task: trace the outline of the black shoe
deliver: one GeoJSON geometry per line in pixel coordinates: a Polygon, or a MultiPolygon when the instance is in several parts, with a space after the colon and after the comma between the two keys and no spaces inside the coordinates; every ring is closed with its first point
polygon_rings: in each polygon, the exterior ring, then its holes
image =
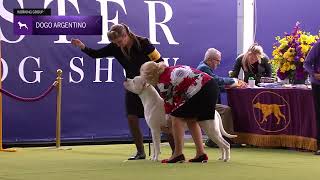
{"type": "Polygon", "coordinates": [[[197,162],[206,163],[208,161],[208,157],[207,154],[204,154],[202,155],[197,158],[190,159],[188,162],[197,162]]]}
{"type": "Polygon", "coordinates": [[[320,149],[318,149],[315,153],[315,155],[320,155],[320,149]]]}
{"type": "Polygon", "coordinates": [[[184,154],[182,154],[170,160],[169,159],[165,159],[160,162],[162,163],[183,163],[185,161],[185,157],[184,154]]]}
{"type": "Polygon", "coordinates": [[[137,153],[137,154],[127,159],[130,160],[137,160],[146,159],[146,157],[145,153],[137,153]]]}
{"type": "Polygon", "coordinates": [[[216,148],[218,148],[218,145],[211,140],[212,139],[208,139],[205,141],[205,145],[209,147],[216,148]]]}

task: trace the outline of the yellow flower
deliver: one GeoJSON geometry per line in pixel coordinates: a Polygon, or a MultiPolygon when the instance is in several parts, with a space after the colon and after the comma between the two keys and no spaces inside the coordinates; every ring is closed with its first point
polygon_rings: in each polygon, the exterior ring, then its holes
{"type": "Polygon", "coordinates": [[[308,36],[306,34],[302,34],[299,39],[299,42],[303,44],[307,42],[308,36]]]}
{"type": "Polygon", "coordinates": [[[288,59],[288,61],[291,61],[289,62],[294,61],[294,56],[290,56],[288,59]]]}
{"type": "Polygon", "coordinates": [[[291,70],[295,70],[296,68],[296,67],[293,63],[290,67],[291,70]]]}
{"type": "Polygon", "coordinates": [[[281,50],[287,47],[288,45],[288,41],[286,41],[280,42],[279,40],[280,44],[280,45],[278,49],[281,50]]]}
{"type": "Polygon", "coordinates": [[[307,44],[310,44],[316,42],[316,36],[311,36],[311,35],[307,38],[307,42],[306,40],[307,44]]]}
{"type": "Polygon", "coordinates": [[[273,59],[269,61],[271,65],[275,66],[279,66],[280,64],[280,62],[278,62],[282,59],[273,59]]]}
{"type": "Polygon", "coordinates": [[[276,56],[274,55],[278,54],[278,50],[276,48],[274,51],[273,49],[272,56],[276,56]]]}
{"type": "Polygon", "coordinates": [[[295,53],[295,49],[294,48],[290,48],[286,51],[291,52],[289,53],[293,56],[295,53]]]}
{"type": "Polygon", "coordinates": [[[283,57],[286,59],[287,59],[291,56],[290,51],[289,53],[288,51],[284,53],[283,57]]]}
{"type": "Polygon", "coordinates": [[[304,62],[306,60],[303,58],[298,59],[301,61],[299,62],[304,62]]]}
{"type": "Polygon", "coordinates": [[[288,40],[285,38],[283,38],[279,40],[279,43],[284,44],[288,44],[288,40]]]}
{"type": "Polygon", "coordinates": [[[293,61],[294,59],[295,53],[295,49],[294,48],[290,48],[283,54],[283,58],[287,60],[288,61],[293,61]]]}
{"type": "Polygon", "coordinates": [[[282,73],[285,73],[286,71],[285,67],[284,69],[283,67],[283,65],[280,69],[281,74],[282,73]]]}
{"type": "Polygon", "coordinates": [[[292,41],[293,40],[293,36],[286,36],[287,43],[292,41]]]}
{"type": "Polygon", "coordinates": [[[309,51],[310,46],[308,45],[301,44],[300,46],[301,48],[301,52],[305,54],[309,51]]]}
{"type": "Polygon", "coordinates": [[[291,68],[291,66],[289,62],[287,62],[283,64],[281,68],[281,71],[284,72],[289,71],[291,68]]]}

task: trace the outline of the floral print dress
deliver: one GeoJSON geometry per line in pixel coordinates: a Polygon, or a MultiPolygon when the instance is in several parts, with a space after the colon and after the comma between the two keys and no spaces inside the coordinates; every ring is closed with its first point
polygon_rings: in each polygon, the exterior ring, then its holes
{"type": "Polygon", "coordinates": [[[205,84],[213,78],[207,74],[195,69],[188,66],[184,66],[180,65],[181,66],[175,66],[167,67],[164,72],[160,75],[159,80],[157,87],[158,87],[160,92],[160,96],[164,99],[164,104],[166,113],[169,114],[171,113],[181,106],[191,98],[197,93],[198,93],[205,84]]]}

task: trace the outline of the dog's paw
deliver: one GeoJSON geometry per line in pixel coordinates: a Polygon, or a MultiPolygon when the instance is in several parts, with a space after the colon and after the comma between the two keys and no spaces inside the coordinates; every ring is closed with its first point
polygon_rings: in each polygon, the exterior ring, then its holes
{"type": "Polygon", "coordinates": [[[157,158],[154,158],[151,160],[156,162],[160,160],[157,158]]]}
{"type": "Polygon", "coordinates": [[[154,155],[150,157],[150,160],[153,161],[159,161],[159,157],[154,155]]]}
{"type": "Polygon", "coordinates": [[[230,157],[226,158],[222,161],[226,162],[230,161],[230,157]]]}

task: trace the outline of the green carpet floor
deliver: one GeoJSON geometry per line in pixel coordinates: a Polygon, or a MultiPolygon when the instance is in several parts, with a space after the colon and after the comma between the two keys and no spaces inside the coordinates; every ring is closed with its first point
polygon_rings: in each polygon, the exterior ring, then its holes
{"type": "MultiPolygon", "coordinates": [[[[291,150],[252,148],[233,148],[231,161],[226,163],[216,160],[219,155],[218,149],[212,148],[206,148],[209,158],[209,162],[205,164],[193,164],[189,163],[171,164],[163,164],[147,160],[133,161],[125,161],[134,151],[134,145],[124,145],[77,146],[71,146],[72,150],[57,150],[50,148],[18,148],[16,153],[0,152],[0,180],[105,180],[169,180],[174,179],[189,180],[202,180],[206,179],[219,180],[305,180],[319,179],[320,173],[320,157],[314,155],[310,152],[300,152],[291,150]]],[[[192,158],[195,150],[193,144],[186,144],[185,151],[186,158],[192,158]]],[[[162,150],[161,159],[169,157],[170,151],[168,145],[163,145],[162,150]]]]}

